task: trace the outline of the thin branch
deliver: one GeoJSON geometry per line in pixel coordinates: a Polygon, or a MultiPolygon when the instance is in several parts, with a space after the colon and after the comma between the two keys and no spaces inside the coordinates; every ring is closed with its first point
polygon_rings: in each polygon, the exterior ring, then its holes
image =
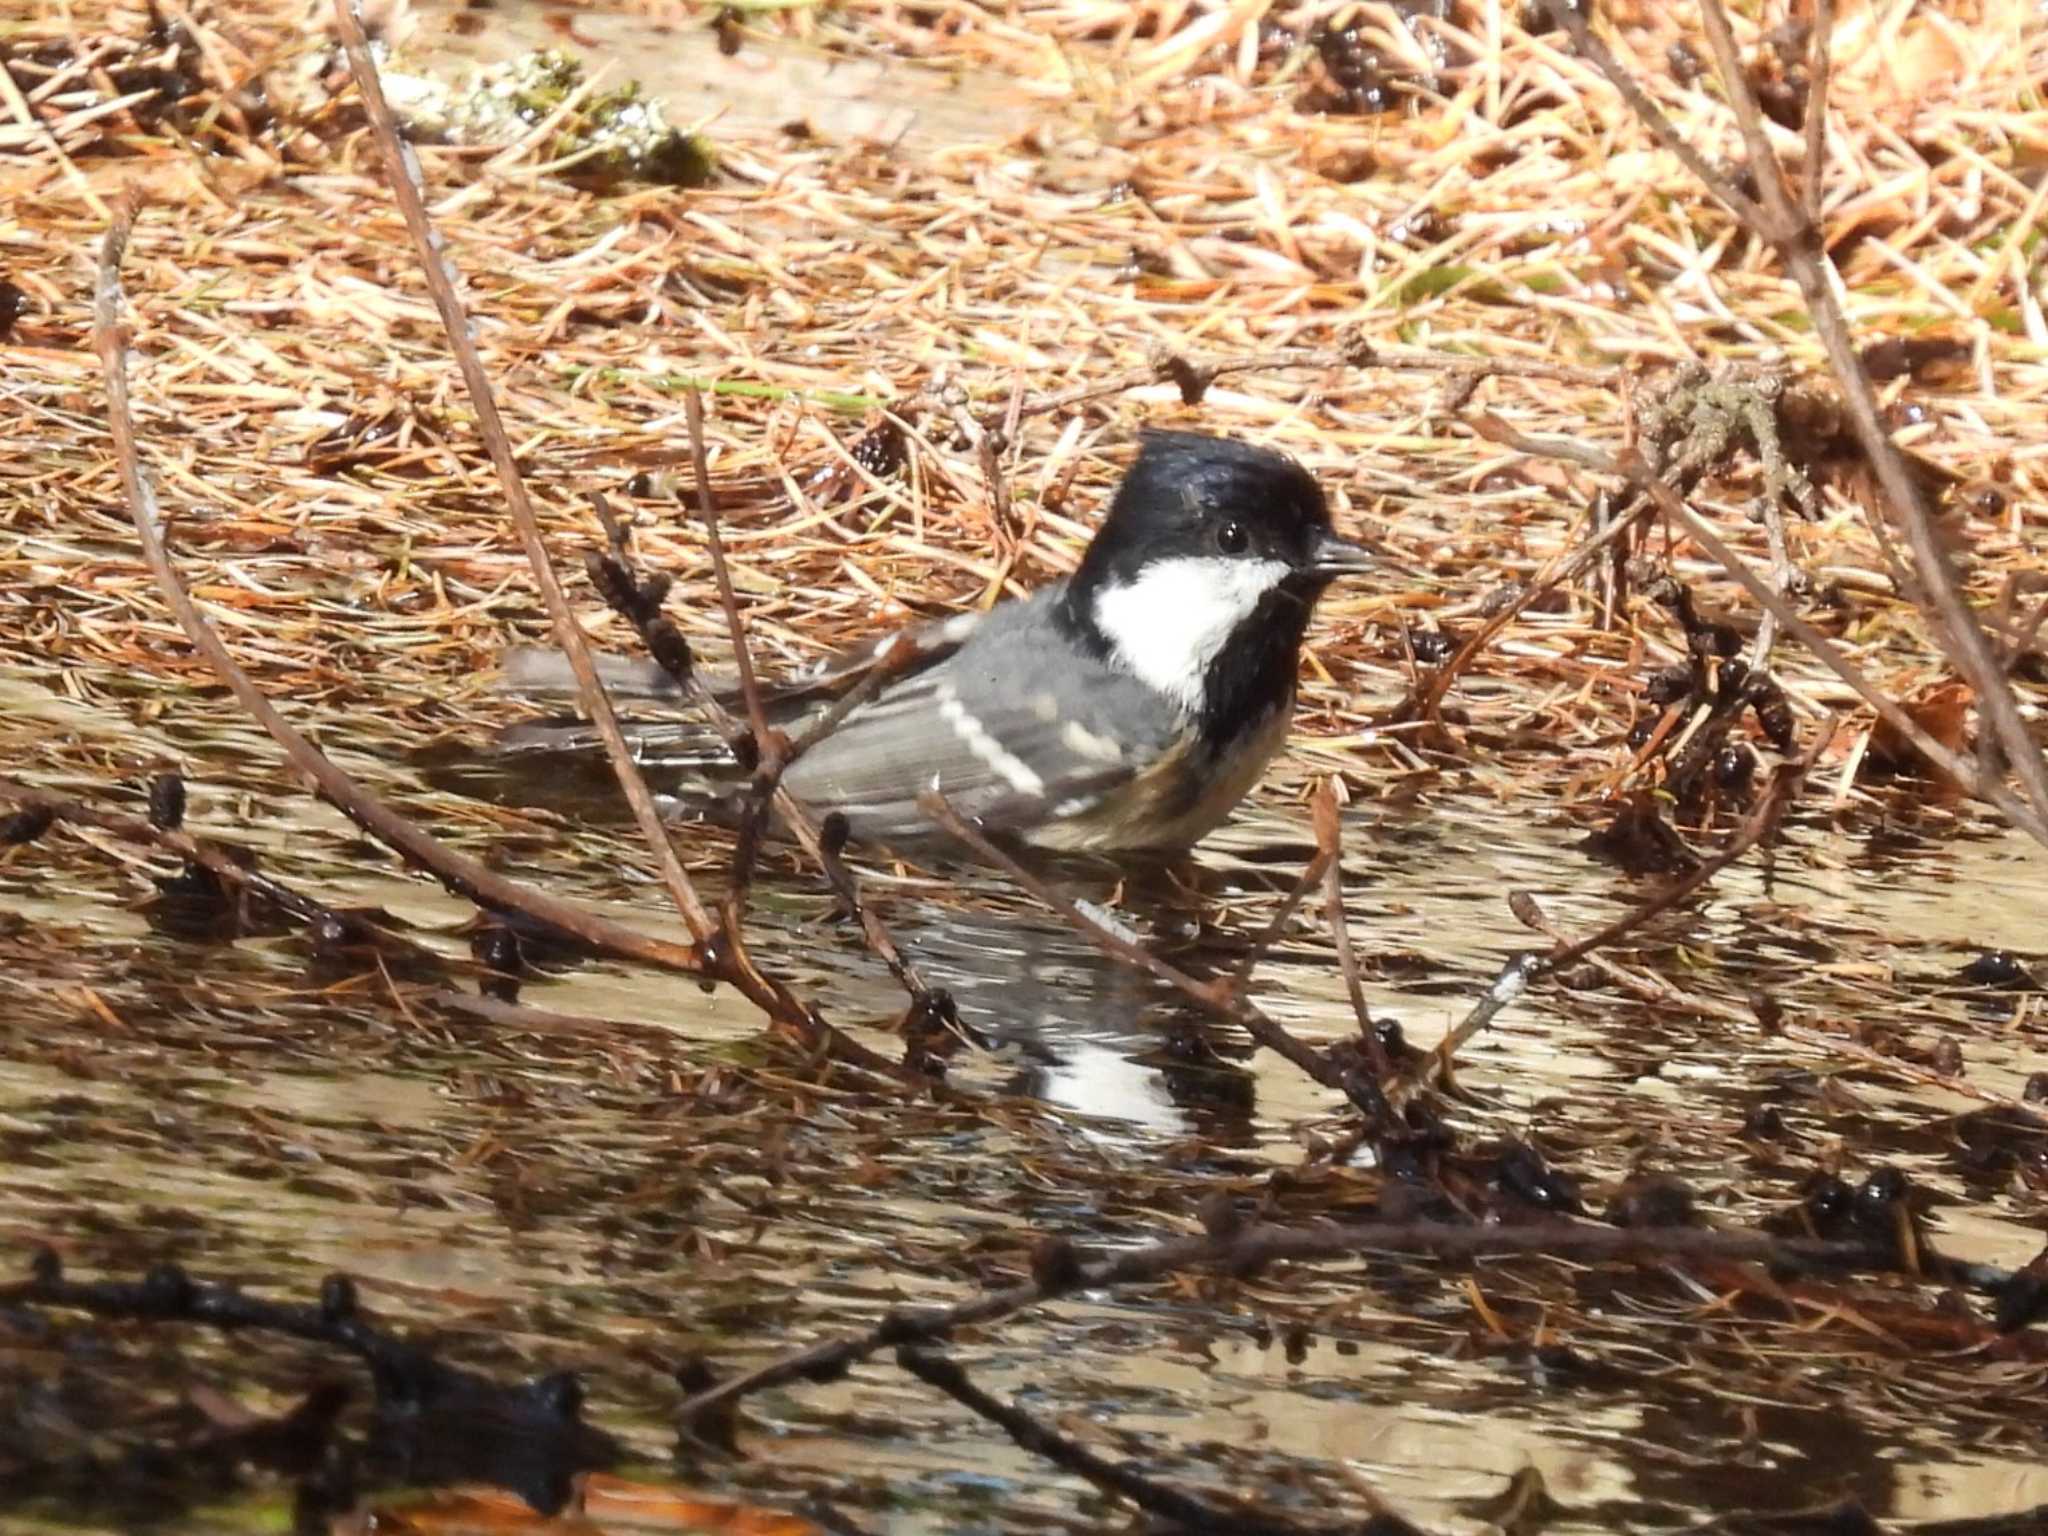
{"type": "Polygon", "coordinates": [[[1993,804],[2029,834],[2048,843],[2048,823],[1979,763],[1961,756],[1935,739],[1830,641],[1802,617],[1778,591],[1723,540],[1711,522],[1690,508],[1633,449],[1618,459],[1573,440],[1528,437],[1489,419],[1475,425],[1490,439],[1535,455],[1559,458],[1602,474],[1619,476],[1635,485],[1664,515],[1683,525],[1689,535],[1791,635],[1848,685],[1931,764],[1967,792],[1993,804]]]}
{"type": "Polygon", "coordinates": [[[139,462],[129,399],[126,350],[118,318],[122,295],[119,272],[137,209],[132,198],[120,201],[104,242],[96,280],[94,340],[106,377],[110,431],[131,517],[146,560],[172,612],[193,645],[249,713],[278,744],[301,780],[368,834],[397,851],[411,865],[432,875],[452,892],[483,907],[516,912],[605,953],[695,975],[707,973],[698,949],[647,935],[541,891],[503,877],[479,861],[450,848],[362,788],[288,723],[242,670],[192,600],[169,558],[159,505],[139,462]]]}
{"type": "MultiPolygon", "coordinates": [[[[1293,369],[1376,369],[1453,375],[1468,386],[1493,376],[1535,379],[1588,387],[1611,387],[1617,375],[1615,370],[1595,370],[1540,359],[1486,358],[1467,353],[1379,347],[1358,337],[1330,349],[1283,348],[1200,362],[1166,348],[1157,349],[1144,367],[1098,382],[1021,401],[1013,396],[1001,417],[1014,439],[1015,422],[1164,382],[1176,384],[1186,405],[1198,404],[1215,381],[1232,375],[1293,369]]],[[[999,418],[991,411],[983,424],[992,427],[999,418]]]]}
{"type": "Polygon", "coordinates": [[[2025,798],[1989,791],[1990,774],[1979,768],[1954,777],[1994,803],[2034,838],[2048,845],[2048,762],[2036,744],[1996,653],[1965,597],[1960,578],[1913,473],[1884,425],[1877,398],[1837,298],[1839,276],[1827,256],[1818,226],[1803,204],[1794,201],[1744,71],[1722,0],[1701,0],[1702,15],[1726,95],[1749,151],[1749,167],[1763,201],[1748,198],[1705,165],[1588,27],[1583,15],[1566,0],[1544,0],[1546,7],[1652,132],[1683,158],[1708,189],[1749,229],[1774,247],[1800,292],[1844,401],[1853,430],[1895,519],[1903,526],[1927,599],[1925,606],[1953,662],[1971,688],[2005,759],[2019,777],[2025,798]]]}
{"type": "MultiPolygon", "coordinates": [[[[1487,621],[1465,638],[1451,658],[1424,677],[1395,710],[1396,719],[1431,719],[1453,683],[1501,632],[1543,595],[1581,572],[1596,556],[1626,535],[1648,512],[1649,504],[1640,500],[1577,545],[1557,553],[1544,563],[1509,603],[1488,617],[1487,621]]],[[[1525,453],[1583,463],[1590,467],[1606,461],[1603,454],[1564,438],[1529,438],[1489,413],[1483,413],[1472,419],[1473,430],[1484,439],[1525,453]]]]}
{"type": "Polygon", "coordinates": [[[1934,738],[1866,676],[1860,668],[1808,622],[1731,548],[1712,525],[1651,475],[1640,457],[1632,452],[1614,467],[1644,487],[1666,514],[1682,524],[1689,535],[1765,608],[1775,614],[1783,628],[1833,671],[1935,767],[1968,792],[1997,806],[2019,827],[2048,844],[2048,823],[1978,762],[1963,757],[1934,738]]]}
{"type": "Polygon", "coordinates": [[[561,586],[503,424],[489,380],[472,339],[469,320],[438,233],[428,220],[420,190],[422,174],[387,102],[353,0],[333,0],[339,32],[372,129],[384,157],[390,189],[402,215],[467,392],[554,633],[576,679],[579,700],[602,741],[617,780],[678,911],[699,945],[711,942],[718,928],[683,867],[597,672],[588,642],[561,586]]]}
{"type": "Polygon", "coordinates": [[[1635,81],[1587,24],[1587,8],[1570,0],[1542,0],[1552,21],[1567,32],[1580,55],[1591,59],[1653,136],[1683,163],[1702,185],[1752,229],[1763,212],[1755,201],[1741,192],[1728,177],[1713,168],[1635,81]]]}
{"type": "Polygon", "coordinates": [[[742,695],[757,751],[762,761],[771,761],[777,755],[770,733],[722,540],[718,516],[710,483],[702,401],[700,391],[693,384],[685,392],[684,398],[696,495],[721,603],[727,619],[742,695]]]}
{"type": "Polygon", "coordinates": [[[1827,143],[1827,119],[1831,82],[1834,0],[1815,0],[1811,26],[1808,78],[1808,96],[1805,110],[1804,183],[1803,207],[1807,218],[1818,225],[1822,211],[1827,143]]]}
{"type": "Polygon", "coordinates": [[[1047,1239],[1033,1255],[1033,1279],[944,1307],[894,1309],[866,1329],[815,1343],[694,1394],[678,1407],[684,1423],[754,1393],[800,1381],[826,1381],[884,1349],[947,1340],[963,1329],[985,1325],[1060,1296],[1151,1282],[1184,1269],[1215,1266],[1243,1275],[1275,1262],[1328,1260],[1369,1253],[1428,1256],[1445,1261],[1469,1261],[1483,1257],[1544,1256],[1582,1262],[1631,1260],[1650,1263],[1714,1260],[1760,1262],[1791,1269],[1895,1268],[1895,1252],[1868,1242],[1773,1237],[1762,1233],[1674,1227],[1621,1228],[1559,1222],[1495,1225],[1420,1221],[1293,1228],[1266,1224],[1225,1225],[1215,1233],[1169,1238],[1088,1263],[1065,1239],[1047,1239]]]}
{"type": "Polygon", "coordinates": [[[1021,1448],[1187,1532],[1231,1533],[1235,1536],[1360,1536],[1358,1524],[1301,1523],[1237,1506],[1223,1507],[1175,1489],[1141,1473],[1128,1463],[1113,1462],[1100,1456],[1027,1413],[979,1389],[958,1362],[934,1350],[902,1346],[895,1352],[897,1365],[1002,1430],[1021,1448]]]}
{"type": "Polygon", "coordinates": [[[1389,1067],[1385,1050],[1369,1012],[1358,960],[1351,938],[1344,903],[1342,857],[1342,829],[1336,790],[1336,775],[1324,778],[1311,804],[1319,859],[1324,862],[1325,907],[1340,966],[1367,1058],[1376,1081],[1384,1083],[1389,1067]]]}
{"type": "MultiPolygon", "coordinates": [[[[1419,1076],[1423,1082],[1436,1081],[1449,1073],[1456,1054],[1529,986],[1614,943],[1690,897],[1777,830],[1799,786],[1833,733],[1823,728],[1805,759],[1780,764],[1752,811],[1723,850],[1625,914],[1577,942],[1558,941],[1548,953],[1513,956],[1479,1004],[1444,1037],[1426,1059],[1419,1076]]],[[[1509,904],[1519,921],[1548,933],[1541,923],[1530,920],[1533,903],[1521,891],[1510,895],[1509,904]]]]}
{"type": "Polygon", "coordinates": [[[269,905],[322,936],[339,935],[346,942],[367,941],[383,952],[439,967],[446,963],[440,955],[361,915],[342,912],[236,860],[219,845],[178,829],[36,788],[0,773],[0,798],[44,813],[65,824],[102,830],[132,845],[157,849],[202,869],[219,882],[269,905]]]}
{"type": "MultiPolygon", "coordinates": [[[[928,1012],[936,1000],[949,1019],[953,1012],[950,997],[927,986],[914,964],[906,957],[871,904],[864,900],[854,876],[813,810],[781,782],[790,767],[872,697],[916,655],[914,644],[899,636],[875,659],[859,683],[809,726],[793,746],[782,732],[770,732],[746,639],[745,627],[726,565],[710,484],[701,402],[694,386],[686,395],[687,419],[696,492],[718,578],[719,594],[733,644],[758,758],[735,854],[732,889],[726,905],[727,927],[737,933],[771,803],[861,927],[866,941],[910,995],[912,1015],[928,1012]]],[[[723,737],[731,742],[737,735],[730,714],[706,683],[692,674],[690,696],[723,737]]]]}

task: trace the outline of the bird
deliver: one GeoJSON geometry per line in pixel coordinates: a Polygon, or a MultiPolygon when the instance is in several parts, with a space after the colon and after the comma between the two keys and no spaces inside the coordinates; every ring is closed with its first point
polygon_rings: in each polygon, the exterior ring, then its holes
{"type": "MultiPolygon", "coordinates": [[[[1290,455],[1237,438],[1150,428],[1075,572],[1021,597],[910,630],[909,662],[893,633],[853,657],[820,668],[770,698],[771,722],[798,731],[823,694],[887,656],[894,675],[787,769],[783,784],[821,816],[838,811],[854,841],[885,844],[932,837],[936,831],[918,799],[934,788],[986,832],[1050,850],[1112,854],[1187,850],[1223,822],[1261,777],[1291,728],[1301,647],[1315,603],[1336,579],[1383,568],[1372,550],[1337,535],[1319,482],[1290,455]]],[[[731,754],[704,724],[633,722],[627,733],[644,765],[708,769],[731,754]]],[[[525,723],[500,737],[511,752],[589,749],[589,727],[525,723]]],[[[507,684],[532,691],[560,678],[559,657],[528,651],[507,658],[507,684]]]]}

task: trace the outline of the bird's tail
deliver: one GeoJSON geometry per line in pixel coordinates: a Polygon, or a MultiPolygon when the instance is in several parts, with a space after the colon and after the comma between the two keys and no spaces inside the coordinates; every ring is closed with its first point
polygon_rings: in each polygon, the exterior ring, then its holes
{"type": "MultiPolygon", "coordinates": [[[[699,720],[682,718],[622,719],[621,727],[638,760],[647,766],[713,770],[732,766],[731,750],[715,731],[699,720]]],[[[500,730],[496,744],[501,753],[520,756],[583,755],[598,750],[602,742],[588,721],[556,717],[523,721],[500,730]]],[[[508,650],[502,659],[502,689],[531,696],[574,695],[577,687],[566,656],[558,650],[519,645],[508,650]]],[[[651,661],[621,656],[594,657],[601,681],[612,696],[624,700],[666,702],[684,708],[684,694],[673,679],[651,661]]],[[[726,692],[715,679],[706,679],[716,694],[726,692]]]]}

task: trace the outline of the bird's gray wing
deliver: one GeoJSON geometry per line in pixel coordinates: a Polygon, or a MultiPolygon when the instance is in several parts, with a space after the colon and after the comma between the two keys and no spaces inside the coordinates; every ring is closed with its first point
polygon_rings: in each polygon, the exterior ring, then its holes
{"type": "MultiPolygon", "coordinates": [[[[763,685],[763,699],[773,723],[790,728],[806,709],[846,693],[901,640],[907,640],[910,650],[892,663],[905,677],[945,660],[972,636],[986,615],[971,611],[895,631],[870,644],[826,658],[779,683],[763,685]]],[[[724,762],[730,753],[719,735],[692,712],[681,719],[632,719],[621,722],[638,758],[646,763],[706,766],[724,762]]],[[[519,645],[508,648],[501,658],[500,688],[533,697],[575,695],[577,688],[565,654],[555,648],[519,645]]],[[[601,654],[595,658],[600,678],[614,699],[655,700],[687,708],[685,692],[650,659],[601,654]]],[[[552,717],[521,722],[500,731],[497,747],[507,753],[593,752],[600,744],[593,728],[579,720],[552,717]]],[[[712,693],[736,713],[743,703],[735,676],[703,667],[699,673],[712,693]]]]}
{"type": "MultiPolygon", "coordinates": [[[[904,677],[944,661],[978,630],[985,613],[963,612],[890,633],[878,641],[830,656],[781,682],[762,683],[762,698],[772,725],[798,730],[802,714],[849,691],[901,640],[908,648],[890,663],[904,677]]],[[[643,656],[595,655],[598,676],[613,698],[667,702],[688,713],[679,719],[632,719],[620,722],[641,763],[671,766],[716,766],[731,756],[724,740],[688,707],[688,697],[665,672],[643,656]]],[[[500,659],[500,689],[532,696],[575,695],[575,680],[568,657],[550,645],[511,645],[500,659]]],[[[509,725],[498,734],[499,752],[597,752],[600,740],[588,722],[556,716],[509,725]]],[[[734,675],[701,667],[697,674],[730,712],[739,713],[744,702],[734,675]]]]}
{"type": "Polygon", "coordinates": [[[994,831],[1024,831],[1049,818],[1077,815],[1129,781],[1161,752],[1178,724],[1151,689],[1069,648],[1050,646],[1038,600],[997,611],[955,655],[915,676],[895,683],[792,766],[784,782],[818,811],[846,813],[856,837],[885,838],[930,835],[934,829],[916,799],[934,785],[962,812],[994,831]],[[1042,671],[1048,664],[1065,666],[1057,679],[1042,671]]]}

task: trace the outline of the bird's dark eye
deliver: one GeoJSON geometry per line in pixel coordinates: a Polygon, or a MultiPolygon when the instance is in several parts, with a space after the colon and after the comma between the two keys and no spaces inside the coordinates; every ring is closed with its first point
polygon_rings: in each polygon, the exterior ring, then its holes
{"type": "Polygon", "coordinates": [[[1214,538],[1216,547],[1222,554],[1229,556],[1241,554],[1249,547],[1249,536],[1243,524],[1234,520],[1224,522],[1217,527],[1214,538]]]}

